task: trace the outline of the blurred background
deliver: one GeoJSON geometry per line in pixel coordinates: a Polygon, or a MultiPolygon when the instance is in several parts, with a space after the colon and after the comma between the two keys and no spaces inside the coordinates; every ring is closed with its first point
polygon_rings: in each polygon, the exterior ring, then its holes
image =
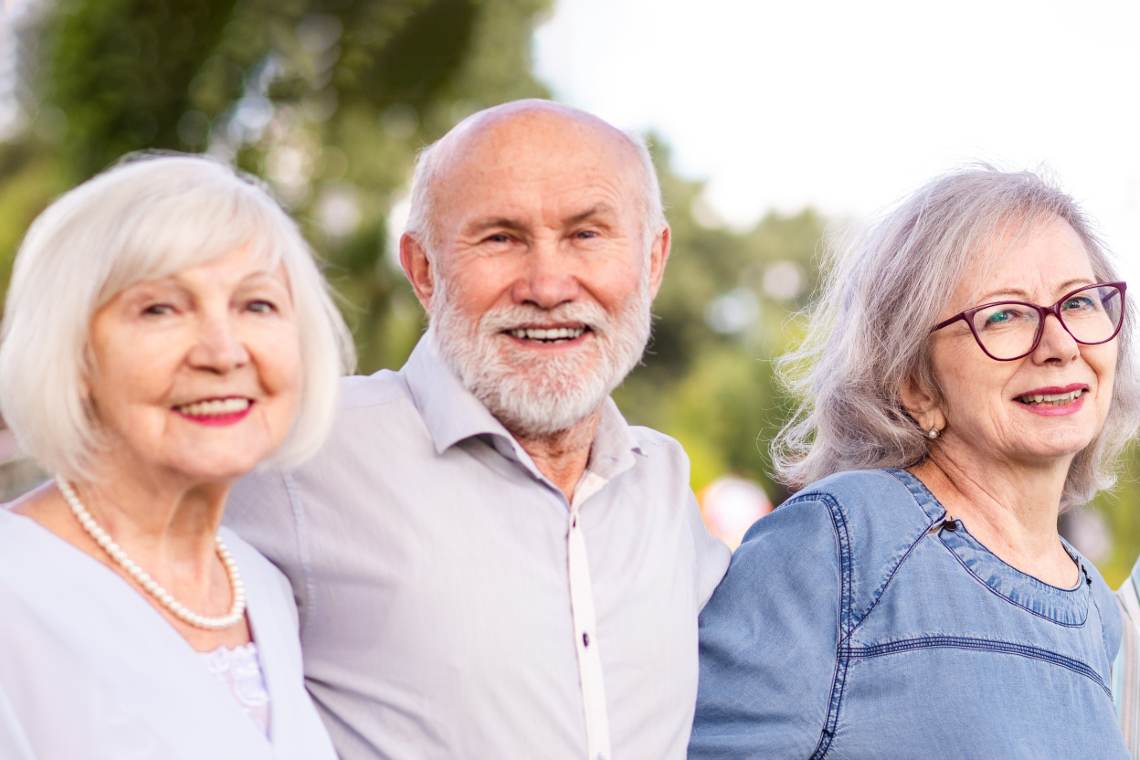
{"type": "MultiPolygon", "coordinates": [[[[265,178],[319,250],[356,337],[362,373],[400,366],[423,329],[422,313],[394,263],[394,245],[406,213],[405,195],[415,151],[475,109],[522,96],[551,97],[592,111],[651,140],[675,241],[648,356],[616,394],[629,419],[678,437],[693,460],[693,483],[711,527],[732,543],[755,518],[788,495],[769,477],[768,443],[792,407],[773,379],[773,359],[797,343],[824,246],[872,221],[875,214],[936,173],[981,159],[1009,169],[1033,168],[1052,176],[1087,208],[1131,275],[1140,238],[1140,112],[1134,90],[1140,50],[1133,39],[1140,13],[1133,4],[1089,0],[1075,16],[1072,3],[963,0],[950,6],[874,0],[869,3],[589,0],[0,0],[0,287],[6,288],[12,258],[29,223],[55,196],[135,149],[209,151],[265,178]]],[[[1064,530],[1100,567],[1113,586],[1123,579],[1140,549],[1140,453],[1131,452],[1116,490],[1064,519],[1064,530]]],[[[6,437],[0,439],[0,494],[8,499],[42,477],[6,437]]]]}

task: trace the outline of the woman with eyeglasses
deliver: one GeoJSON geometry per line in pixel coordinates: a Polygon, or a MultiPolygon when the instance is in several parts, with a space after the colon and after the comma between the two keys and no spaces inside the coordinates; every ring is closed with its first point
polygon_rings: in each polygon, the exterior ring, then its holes
{"type": "Polygon", "coordinates": [[[777,473],[800,491],[753,527],[700,619],[701,674],[690,758],[1126,758],[1108,684],[1122,625],[1111,594],[1094,566],[1058,535],[1058,515],[1112,484],[1112,462],[1138,426],[1138,389],[1131,352],[1133,328],[1122,280],[1074,201],[1032,174],[976,169],[936,179],[906,200],[834,263],[802,349],[785,360],[786,377],[803,402],[774,445],[777,473]]]}

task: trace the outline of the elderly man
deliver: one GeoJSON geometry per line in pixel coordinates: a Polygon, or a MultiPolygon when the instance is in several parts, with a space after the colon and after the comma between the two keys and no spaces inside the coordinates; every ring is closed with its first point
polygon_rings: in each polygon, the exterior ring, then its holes
{"type": "Polygon", "coordinates": [[[688,461],[677,442],[650,429],[629,427],[608,395],[639,361],[650,333],[650,305],[662,279],[670,243],[653,166],[643,145],[593,116],[545,101],[521,101],[476,113],[424,152],[415,171],[409,227],[400,242],[400,263],[431,320],[429,329],[402,370],[346,380],[334,439],[317,459],[296,472],[264,474],[240,484],[229,512],[235,527],[286,572],[297,596],[309,687],[344,758],[590,758],[682,758],[685,752],[697,686],[697,614],[727,568],[728,550],[705,533],[690,489],[688,461]]]}

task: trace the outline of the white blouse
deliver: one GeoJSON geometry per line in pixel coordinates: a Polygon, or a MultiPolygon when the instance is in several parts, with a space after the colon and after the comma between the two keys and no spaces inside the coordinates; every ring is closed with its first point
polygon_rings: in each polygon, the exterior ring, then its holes
{"type": "Polygon", "coordinates": [[[335,751],[304,687],[295,608],[289,586],[280,573],[229,530],[221,530],[248,589],[247,618],[257,647],[229,654],[197,653],[140,593],[109,568],[23,516],[0,509],[0,757],[4,760],[203,760],[335,760],[335,751]],[[228,674],[212,674],[210,666],[225,663],[228,674]],[[255,715],[264,710],[265,724],[255,715]]]}
{"type": "Polygon", "coordinates": [[[211,651],[198,653],[209,670],[222,681],[245,713],[249,716],[267,737],[269,737],[269,704],[270,698],[255,642],[233,647],[221,646],[211,651]]]}

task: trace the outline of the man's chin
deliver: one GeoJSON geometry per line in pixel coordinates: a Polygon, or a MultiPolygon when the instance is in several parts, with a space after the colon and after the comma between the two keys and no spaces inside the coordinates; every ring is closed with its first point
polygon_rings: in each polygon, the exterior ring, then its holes
{"type": "Polygon", "coordinates": [[[556,411],[543,407],[521,409],[518,405],[500,409],[488,408],[492,413],[513,435],[523,438],[542,438],[560,435],[577,427],[588,420],[602,406],[600,401],[592,406],[585,405],[573,410],[563,409],[556,411]]]}
{"type": "Polygon", "coordinates": [[[525,436],[549,436],[574,428],[595,413],[608,397],[609,385],[594,375],[565,372],[556,374],[538,373],[532,366],[529,371],[521,371],[487,386],[474,389],[475,394],[495,417],[514,434],[525,436]],[[592,379],[584,382],[583,377],[592,379]]]}

